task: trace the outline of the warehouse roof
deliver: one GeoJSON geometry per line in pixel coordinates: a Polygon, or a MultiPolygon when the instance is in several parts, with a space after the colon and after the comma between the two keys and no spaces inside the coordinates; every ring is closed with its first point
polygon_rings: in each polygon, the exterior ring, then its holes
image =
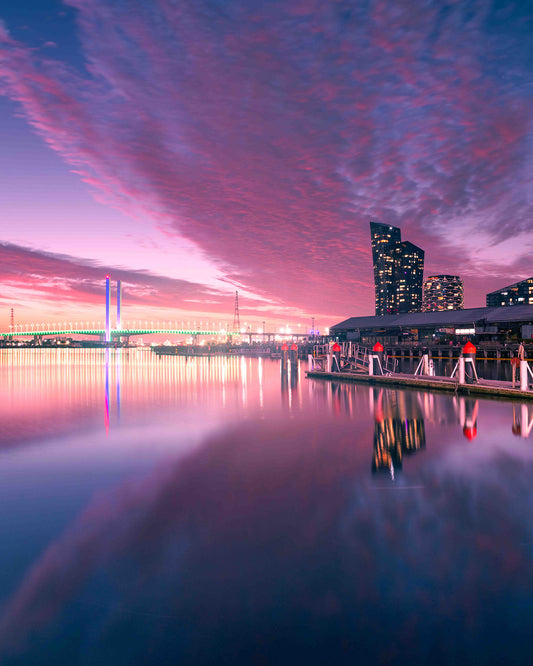
{"type": "Polygon", "coordinates": [[[352,317],[330,327],[330,332],[338,333],[349,330],[383,328],[397,328],[401,327],[412,328],[438,326],[450,326],[480,323],[493,324],[505,322],[533,322],[533,305],[514,305],[516,306],[474,308],[458,310],[449,310],[434,312],[417,312],[404,314],[375,316],[352,317]]]}

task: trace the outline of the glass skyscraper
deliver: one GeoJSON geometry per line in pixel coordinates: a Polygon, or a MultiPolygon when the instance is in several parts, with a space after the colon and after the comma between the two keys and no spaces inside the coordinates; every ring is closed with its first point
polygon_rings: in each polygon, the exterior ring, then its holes
{"type": "Polygon", "coordinates": [[[422,307],[422,293],[424,262],[424,251],[412,243],[401,240],[401,230],[396,227],[376,222],[370,222],[371,240],[374,272],[375,292],[375,307],[376,315],[395,314],[420,311],[422,307]]]}

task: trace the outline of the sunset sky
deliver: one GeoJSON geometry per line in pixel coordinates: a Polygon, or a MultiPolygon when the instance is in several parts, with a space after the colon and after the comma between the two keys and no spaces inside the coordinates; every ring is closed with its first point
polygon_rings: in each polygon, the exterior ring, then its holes
{"type": "Polygon", "coordinates": [[[309,326],[313,315],[322,329],[350,316],[375,313],[369,230],[370,218],[402,227],[402,236],[426,250],[426,275],[449,272],[464,277],[466,307],[484,306],[486,292],[533,275],[533,2],[529,0],[276,0],[19,0],[0,7],[0,329],[7,329],[12,306],[18,322],[103,319],[105,273],[124,282],[124,319],[233,319],[234,291],[239,290],[242,321],[309,326]]]}

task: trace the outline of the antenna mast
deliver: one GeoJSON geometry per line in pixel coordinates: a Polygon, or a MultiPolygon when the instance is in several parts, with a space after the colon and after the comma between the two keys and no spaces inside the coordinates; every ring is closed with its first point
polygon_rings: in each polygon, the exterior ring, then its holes
{"type": "Polygon", "coordinates": [[[240,333],[240,317],[239,310],[238,295],[238,291],[236,291],[235,294],[235,306],[234,310],[233,331],[235,333],[240,333]]]}

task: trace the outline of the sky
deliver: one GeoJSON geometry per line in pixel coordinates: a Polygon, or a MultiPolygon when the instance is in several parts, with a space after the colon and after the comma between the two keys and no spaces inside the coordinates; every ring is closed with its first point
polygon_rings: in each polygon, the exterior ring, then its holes
{"type": "Polygon", "coordinates": [[[481,0],[153,0],[20,0],[0,7],[0,329],[8,326],[11,306],[17,321],[103,320],[105,273],[123,281],[123,319],[233,321],[235,289],[239,291],[241,322],[310,326],[312,316],[322,329],[350,316],[374,314],[374,292],[369,229],[370,218],[401,227],[402,237],[425,249],[425,274],[452,273],[464,278],[466,307],[485,306],[485,293],[533,275],[533,1],[481,0]]]}

